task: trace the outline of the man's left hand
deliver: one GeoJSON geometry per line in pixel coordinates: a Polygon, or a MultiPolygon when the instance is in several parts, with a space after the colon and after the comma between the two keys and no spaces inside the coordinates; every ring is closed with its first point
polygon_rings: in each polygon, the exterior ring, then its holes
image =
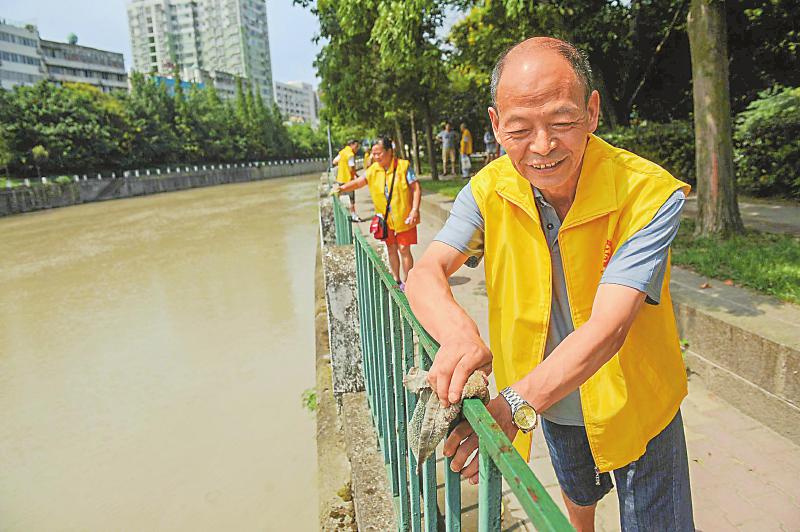
{"type": "Polygon", "coordinates": [[[416,225],[418,224],[420,220],[419,213],[417,209],[413,209],[409,212],[409,216],[408,216],[405,221],[406,225],[412,225],[410,226],[416,225]]]}
{"type": "MultiPolygon", "coordinates": [[[[451,469],[469,480],[473,485],[478,483],[478,455],[476,454],[470,462],[466,463],[471,454],[478,448],[478,437],[466,419],[455,428],[445,442],[443,451],[445,456],[452,456],[451,469]]],[[[487,409],[508,438],[513,441],[518,431],[512,419],[510,406],[502,396],[497,396],[488,403],[487,409]]]]}

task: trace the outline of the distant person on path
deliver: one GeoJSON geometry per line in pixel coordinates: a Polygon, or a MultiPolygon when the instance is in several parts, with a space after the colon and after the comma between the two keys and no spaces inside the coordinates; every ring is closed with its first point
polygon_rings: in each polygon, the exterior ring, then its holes
{"type": "Polygon", "coordinates": [[[493,160],[497,157],[497,143],[493,133],[491,127],[486,129],[483,139],[485,146],[485,153],[484,164],[487,164],[493,160]]]}
{"type": "Polygon", "coordinates": [[[461,135],[459,153],[460,151],[460,163],[462,175],[463,178],[469,178],[471,167],[471,161],[470,157],[473,151],[473,146],[472,135],[469,129],[467,128],[465,123],[461,123],[460,126],[461,135]]]}
{"type": "Polygon", "coordinates": [[[414,264],[411,246],[417,243],[417,225],[420,219],[419,212],[421,189],[415,173],[408,160],[398,159],[395,155],[391,138],[381,136],[372,148],[372,157],[375,162],[368,168],[365,176],[354,180],[338,188],[342,192],[348,192],[368,185],[376,212],[382,215],[387,209],[387,201],[391,198],[386,219],[389,229],[389,235],[385,242],[388,254],[390,270],[395,281],[404,289],[407,276],[414,264]]]}
{"type": "Polygon", "coordinates": [[[368,144],[363,146],[364,155],[363,164],[363,169],[366,171],[373,163],[371,155],[371,150],[368,144]]]}
{"type": "Polygon", "coordinates": [[[447,175],[447,161],[450,160],[451,164],[452,173],[455,174],[455,146],[457,138],[457,134],[452,129],[451,125],[448,121],[445,125],[443,130],[438,133],[437,138],[442,144],[443,175],[447,175]]]}
{"type": "MultiPolygon", "coordinates": [[[[406,293],[415,315],[441,346],[427,378],[443,404],[458,401],[467,378],[477,368],[493,369],[500,394],[486,408],[526,459],[531,453],[531,435],[541,415],[541,428],[573,527],[580,531],[593,530],[596,504],[616,483],[622,531],[694,531],[687,452],[680,406],[687,393],[687,380],[669,289],[670,270],[669,249],[677,231],[688,186],[652,162],[610,145],[593,135],[598,123],[601,96],[593,89],[588,59],[570,43],[540,36],[521,42],[503,54],[494,67],[491,83],[492,105],[488,110],[495,136],[509,152],[482,169],[458,195],[447,222],[411,273],[406,293]],[[475,265],[483,258],[485,265],[491,351],[485,344],[476,325],[454,299],[447,279],[465,263],[475,265]]],[[[456,427],[444,445],[444,455],[452,457],[451,468],[475,483],[478,479],[478,459],[468,460],[477,447],[477,437],[465,421],[456,427]]]]}
{"type": "MultiPolygon", "coordinates": [[[[336,180],[339,185],[345,184],[356,178],[355,157],[360,145],[359,140],[353,139],[348,141],[344,147],[333,160],[333,164],[338,166],[337,178],[336,180]]],[[[358,222],[363,221],[356,215],[355,202],[355,193],[354,191],[347,194],[350,200],[351,220],[358,222]]]]}

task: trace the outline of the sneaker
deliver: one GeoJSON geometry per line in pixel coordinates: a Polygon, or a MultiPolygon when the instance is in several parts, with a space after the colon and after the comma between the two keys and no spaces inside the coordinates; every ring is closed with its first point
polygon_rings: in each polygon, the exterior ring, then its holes
{"type": "Polygon", "coordinates": [[[352,222],[354,222],[359,223],[364,221],[364,220],[360,218],[357,214],[353,213],[351,213],[351,217],[350,218],[352,222]]]}

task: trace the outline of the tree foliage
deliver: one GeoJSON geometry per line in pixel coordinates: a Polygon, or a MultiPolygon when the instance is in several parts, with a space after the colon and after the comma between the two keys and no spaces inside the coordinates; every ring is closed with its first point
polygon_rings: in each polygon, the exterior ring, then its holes
{"type": "Polygon", "coordinates": [[[39,145],[50,155],[39,163],[43,174],[85,173],[181,163],[254,161],[276,158],[322,156],[328,152],[315,136],[315,142],[305,142],[306,132],[293,136],[304,141],[301,146],[294,144],[291,129],[284,126],[276,109],[264,102],[257,90],[255,95],[246,85],[234,100],[223,100],[213,87],[184,89],[177,78],[173,95],[164,84],[159,84],[139,73],[132,73],[130,92],[104,93],[92,86],[78,83],[66,83],[62,86],[45,81],[29,87],[17,87],[10,91],[0,90],[0,136],[3,140],[4,160],[12,175],[29,176],[38,174],[32,152],[33,147],[39,145]]]}
{"type": "MultiPolygon", "coordinates": [[[[411,0],[403,2],[388,0],[303,0],[295,2],[310,8],[320,19],[319,41],[325,43],[317,59],[326,116],[336,125],[393,131],[392,118],[398,117],[407,131],[410,111],[422,117],[426,102],[430,107],[430,122],[466,122],[473,132],[482,131],[487,122],[486,109],[490,102],[489,85],[491,71],[499,54],[511,45],[535,34],[566,38],[588,53],[603,102],[603,127],[609,128],[643,120],[666,122],[692,118],[691,64],[686,21],[690,0],[411,0]],[[444,33],[444,14],[456,12],[457,21],[444,33]]],[[[732,109],[738,113],[762,91],[776,84],[800,86],[800,0],[727,0],[725,9],[728,23],[732,109]]]]}

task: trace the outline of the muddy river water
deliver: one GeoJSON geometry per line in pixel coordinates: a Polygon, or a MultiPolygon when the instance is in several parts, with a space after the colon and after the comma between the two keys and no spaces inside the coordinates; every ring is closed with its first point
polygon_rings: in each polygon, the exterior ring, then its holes
{"type": "Polygon", "coordinates": [[[79,206],[0,219],[0,531],[73,530],[317,530],[316,459],[313,416],[301,407],[301,393],[314,385],[313,274],[317,241],[315,175],[201,189],[79,206]]]}

